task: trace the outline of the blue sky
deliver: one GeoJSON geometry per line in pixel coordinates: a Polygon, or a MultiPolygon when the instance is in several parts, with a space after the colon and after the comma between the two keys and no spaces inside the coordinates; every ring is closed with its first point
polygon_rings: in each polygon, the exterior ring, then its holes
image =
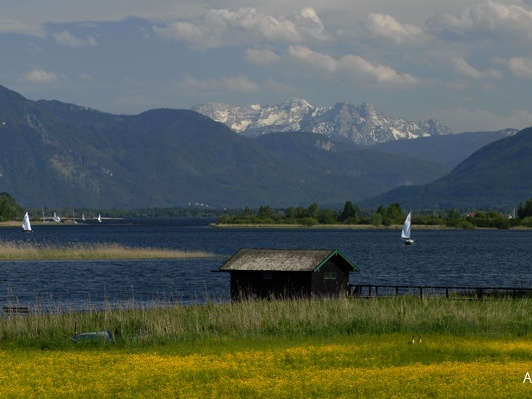
{"type": "Polygon", "coordinates": [[[521,129],[532,125],[532,0],[494,1],[446,0],[309,0],[305,1],[173,0],[32,0],[16,1],[0,0],[0,32],[0,84],[18,92],[30,99],[55,99],[113,113],[134,114],[153,108],[189,108],[199,103],[222,102],[237,105],[253,103],[276,104],[293,97],[303,98],[316,106],[332,106],[335,102],[371,103],[388,115],[413,120],[436,118],[456,132],[512,128],[521,129]]]}

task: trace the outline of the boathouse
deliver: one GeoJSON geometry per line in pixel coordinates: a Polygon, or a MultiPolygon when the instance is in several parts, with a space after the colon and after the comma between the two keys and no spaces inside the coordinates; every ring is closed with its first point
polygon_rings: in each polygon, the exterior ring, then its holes
{"type": "Polygon", "coordinates": [[[230,258],[225,264],[220,267],[219,272],[230,272],[230,287],[231,299],[236,300],[250,298],[292,298],[329,296],[334,297],[348,295],[349,273],[359,271],[358,267],[337,249],[241,249],[230,258]]]}

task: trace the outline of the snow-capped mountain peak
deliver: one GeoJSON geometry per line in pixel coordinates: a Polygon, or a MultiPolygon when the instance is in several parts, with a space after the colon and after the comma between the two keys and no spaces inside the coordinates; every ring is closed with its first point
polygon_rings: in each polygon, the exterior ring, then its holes
{"type": "Polygon", "coordinates": [[[305,100],[297,98],[292,98],[278,105],[269,105],[251,104],[240,107],[222,103],[211,103],[196,105],[192,109],[212,119],[225,124],[236,132],[248,136],[256,136],[269,133],[278,132],[304,131],[325,134],[336,140],[343,140],[368,145],[389,141],[439,135],[452,134],[451,130],[437,121],[432,119],[424,121],[409,121],[399,118],[387,117],[373,105],[366,103],[356,106],[345,102],[337,103],[331,107],[315,107],[305,100]]]}

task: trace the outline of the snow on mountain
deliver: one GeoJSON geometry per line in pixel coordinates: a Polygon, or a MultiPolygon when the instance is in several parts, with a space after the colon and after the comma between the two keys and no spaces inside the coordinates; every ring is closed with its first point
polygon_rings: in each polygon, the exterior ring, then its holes
{"type": "Polygon", "coordinates": [[[269,105],[251,104],[240,107],[222,103],[209,103],[196,105],[192,109],[216,121],[223,123],[236,132],[244,135],[253,137],[274,132],[304,131],[325,134],[336,140],[342,140],[367,145],[396,140],[451,134],[451,130],[434,119],[422,121],[409,121],[399,118],[387,117],[375,107],[366,103],[357,106],[346,103],[338,103],[331,107],[315,107],[303,99],[293,98],[278,105],[269,105]]]}

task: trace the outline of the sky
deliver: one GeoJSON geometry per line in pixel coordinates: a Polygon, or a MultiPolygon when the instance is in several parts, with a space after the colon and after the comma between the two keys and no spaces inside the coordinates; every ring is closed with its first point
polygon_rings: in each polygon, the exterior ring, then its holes
{"type": "Polygon", "coordinates": [[[314,106],[331,106],[338,102],[354,104],[371,103],[388,116],[412,120],[435,118],[456,132],[527,128],[532,123],[532,0],[487,1],[457,0],[270,0],[266,1],[214,0],[0,0],[0,84],[30,99],[58,100],[117,114],[136,114],[154,108],[187,109],[201,103],[218,102],[239,106],[250,104],[279,104],[293,97],[306,99],[314,106]]]}

